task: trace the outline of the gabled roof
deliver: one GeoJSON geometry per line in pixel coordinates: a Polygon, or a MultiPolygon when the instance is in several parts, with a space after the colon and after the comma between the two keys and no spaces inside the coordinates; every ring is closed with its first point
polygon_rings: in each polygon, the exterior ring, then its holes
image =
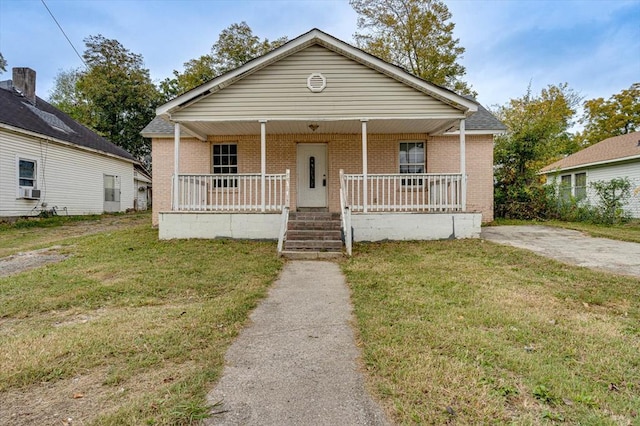
{"type": "Polygon", "coordinates": [[[16,129],[21,130],[57,140],[122,158],[134,162],[138,161],[131,154],[77,122],[67,115],[37,96],[36,102],[33,106],[27,99],[9,85],[3,85],[0,89],[0,127],[16,129]]]}
{"type": "Polygon", "coordinates": [[[541,169],[541,173],[557,171],[585,167],[591,165],[598,165],[629,160],[636,159],[640,159],[640,131],[619,136],[609,138],[588,147],[551,164],[541,169]]]}
{"type": "Polygon", "coordinates": [[[203,97],[208,96],[269,65],[308,47],[317,44],[345,56],[431,96],[447,104],[468,114],[477,111],[477,103],[457,94],[451,90],[435,85],[412,74],[401,68],[365,52],[318,29],[312,30],[259,57],[247,62],[243,65],[193,89],[161,106],[156,109],[157,115],[169,118],[171,113],[184,108],[203,97]]]}

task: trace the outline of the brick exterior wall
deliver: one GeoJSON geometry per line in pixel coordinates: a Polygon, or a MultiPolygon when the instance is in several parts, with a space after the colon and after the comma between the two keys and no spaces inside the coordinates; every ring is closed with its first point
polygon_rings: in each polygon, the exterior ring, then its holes
{"type": "MultiPolygon", "coordinates": [[[[296,209],[297,191],[297,143],[327,143],[328,161],[328,198],[330,211],[339,211],[339,171],[357,174],[362,172],[361,134],[277,134],[271,135],[267,134],[267,174],[285,173],[286,168],[290,170],[291,208],[296,209]]],[[[368,139],[368,173],[399,173],[399,141],[426,141],[426,160],[428,173],[459,173],[459,136],[442,136],[430,137],[425,134],[369,134],[368,139]]],[[[212,172],[212,144],[217,143],[236,143],[238,147],[238,173],[260,173],[260,135],[237,136],[210,136],[207,142],[184,138],[180,142],[180,173],[208,174],[212,172]]],[[[467,210],[482,212],[484,223],[493,220],[493,139],[491,135],[466,135],[466,164],[468,177],[467,210]]],[[[154,201],[153,206],[153,224],[158,225],[158,212],[171,209],[171,176],[173,172],[173,157],[174,147],[173,138],[161,139],[153,138],[152,145],[154,201]]]]}

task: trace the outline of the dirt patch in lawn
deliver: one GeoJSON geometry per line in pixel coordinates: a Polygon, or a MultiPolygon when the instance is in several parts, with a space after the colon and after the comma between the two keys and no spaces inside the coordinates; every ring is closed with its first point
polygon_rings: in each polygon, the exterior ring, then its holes
{"type": "Polygon", "coordinates": [[[105,384],[108,374],[108,367],[97,368],[75,377],[36,385],[25,388],[0,392],[0,424],[9,424],[13,426],[48,425],[66,425],[70,426],[90,424],[99,418],[114,413],[128,404],[140,398],[141,394],[150,389],[168,389],[176,378],[181,377],[184,371],[196,369],[192,362],[181,364],[168,363],[161,368],[135,376],[129,380],[113,385],[105,384]]]}
{"type": "Polygon", "coordinates": [[[97,220],[78,221],[51,228],[44,228],[35,227],[3,231],[4,244],[0,244],[0,278],[13,275],[49,264],[59,262],[70,256],[61,252],[62,246],[58,245],[42,248],[41,246],[60,243],[64,239],[120,230],[145,223],[149,223],[150,219],[146,214],[105,216],[97,220]]]}
{"type": "Polygon", "coordinates": [[[102,385],[107,369],[101,369],[69,379],[27,388],[0,393],[0,397],[3,402],[0,406],[0,419],[4,424],[19,425],[63,425],[84,424],[104,408],[105,400],[119,391],[102,385]]]}
{"type": "Polygon", "coordinates": [[[69,255],[56,252],[63,247],[59,246],[54,246],[47,248],[18,253],[14,255],[8,256],[0,259],[0,277],[4,277],[9,276],[46,265],[47,264],[59,262],[69,257],[69,255]]]}

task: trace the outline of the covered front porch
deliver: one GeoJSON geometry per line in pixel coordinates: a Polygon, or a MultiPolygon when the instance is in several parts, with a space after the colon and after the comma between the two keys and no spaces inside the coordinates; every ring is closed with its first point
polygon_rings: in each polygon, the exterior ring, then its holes
{"type": "MultiPolygon", "coordinates": [[[[380,123],[388,133],[370,133],[371,121],[362,119],[357,123],[360,133],[336,134],[336,127],[345,128],[345,122],[301,123],[288,123],[287,129],[297,128],[300,133],[282,133],[286,123],[276,122],[272,134],[267,120],[244,124],[247,133],[259,129],[260,135],[244,135],[248,142],[227,135],[202,134],[197,143],[216,146],[218,142],[238,141],[238,148],[228,148],[236,155],[252,153],[253,162],[241,161],[234,157],[223,165],[213,155],[209,169],[218,171],[222,167],[237,167],[237,173],[194,173],[179,166],[189,161],[181,161],[183,135],[193,143],[194,126],[174,123],[174,172],[171,178],[171,209],[159,212],[160,238],[233,238],[278,239],[280,252],[287,237],[287,222],[290,211],[309,209],[339,213],[345,250],[350,254],[352,241],[370,241],[386,239],[426,239],[478,237],[482,218],[480,213],[467,211],[467,192],[465,119],[459,119],[455,124],[456,136],[448,136],[438,143],[438,148],[431,148],[428,133],[396,133],[390,123],[380,123]],[[441,169],[448,168],[448,172],[430,173],[430,169],[441,169]],[[456,161],[443,162],[439,160],[444,155],[456,161]],[[252,165],[260,172],[244,173],[252,165]],[[405,140],[412,140],[410,148],[402,147],[405,140]],[[427,151],[434,157],[426,161],[427,151]],[[391,169],[403,173],[385,173],[391,169]],[[415,161],[410,165],[402,166],[410,160],[415,161]],[[422,169],[413,163],[423,163],[422,169]]],[[[212,131],[220,127],[210,124],[200,128],[212,131]]]]}

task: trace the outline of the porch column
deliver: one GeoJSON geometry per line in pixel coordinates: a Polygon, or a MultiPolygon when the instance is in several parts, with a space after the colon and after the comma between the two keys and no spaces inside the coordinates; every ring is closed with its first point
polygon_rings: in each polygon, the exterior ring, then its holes
{"type": "Polygon", "coordinates": [[[179,210],[179,181],[178,177],[179,173],[179,162],[180,140],[181,135],[180,130],[180,126],[177,121],[174,125],[174,166],[173,187],[173,191],[172,210],[175,211],[179,210]]]}
{"type": "Polygon", "coordinates": [[[466,152],[465,129],[465,119],[461,119],[459,128],[460,130],[460,163],[461,183],[461,208],[463,212],[466,211],[467,186],[466,163],[466,152]]]}
{"type": "Polygon", "coordinates": [[[266,126],[267,120],[259,120],[260,124],[261,132],[261,211],[264,212],[266,211],[266,202],[265,198],[266,194],[266,131],[266,126]]]}
{"type": "Polygon", "coordinates": [[[367,185],[368,175],[367,149],[367,125],[368,119],[361,119],[362,129],[362,157],[363,191],[363,212],[367,213],[368,199],[368,189],[367,185]]]}

